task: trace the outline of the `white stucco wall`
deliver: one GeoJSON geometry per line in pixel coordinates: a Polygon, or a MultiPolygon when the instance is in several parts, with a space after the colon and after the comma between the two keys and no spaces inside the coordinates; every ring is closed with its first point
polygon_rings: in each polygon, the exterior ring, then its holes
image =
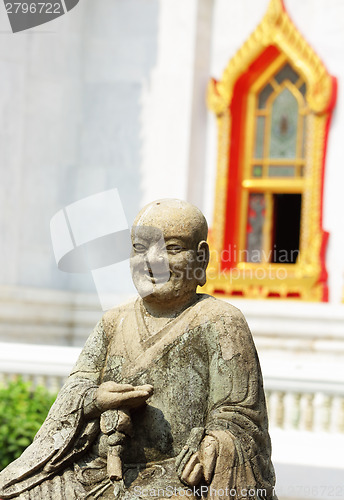
{"type": "Polygon", "coordinates": [[[36,35],[23,33],[13,36],[4,8],[0,8],[1,47],[0,60],[1,75],[0,80],[1,107],[0,164],[1,173],[0,194],[0,213],[1,235],[0,255],[2,284],[18,284],[31,282],[35,285],[48,285],[54,272],[51,262],[49,227],[49,219],[63,199],[68,199],[72,180],[68,174],[68,167],[76,163],[78,142],[77,126],[80,121],[79,79],[80,69],[80,29],[82,16],[74,17],[74,13],[54,22],[54,29],[60,32],[48,32],[48,28],[39,28],[36,35]]]}
{"type": "Polygon", "coordinates": [[[145,83],[141,98],[141,130],[143,143],[142,152],[142,160],[140,169],[142,176],[143,204],[158,198],[173,197],[185,198],[187,190],[188,156],[190,136],[193,73],[194,43],[196,27],[197,0],[186,2],[182,0],[176,0],[172,2],[160,1],[160,7],[157,36],[158,42],[157,60],[149,78],[145,83]]]}
{"type": "MultiPolygon", "coordinates": [[[[13,35],[4,8],[0,8],[1,47],[0,52],[0,165],[2,181],[0,185],[1,285],[12,285],[90,291],[95,291],[91,275],[70,275],[58,271],[52,253],[49,224],[52,216],[65,205],[98,192],[115,187],[119,190],[129,223],[142,205],[142,200],[159,194],[159,187],[153,193],[144,191],[156,174],[149,169],[145,178],[142,171],[154,154],[154,148],[146,147],[147,142],[160,144],[160,154],[156,156],[156,165],[163,166],[163,158],[169,158],[175,176],[164,174],[157,182],[158,186],[176,184],[169,193],[183,198],[187,173],[188,111],[191,83],[186,80],[184,86],[180,84],[192,60],[192,47],[188,49],[192,35],[193,14],[180,7],[173,12],[168,3],[157,0],[140,1],[82,0],[71,12],[54,21],[29,31],[13,35]],[[165,43],[183,28],[186,37],[180,37],[179,56],[165,43]],[[143,109],[142,101],[153,83],[154,105],[158,111],[143,109]],[[151,80],[153,68],[163,82],[156,90],[156,82],[151,80]],[[185,124],[182,128],[175,117],[185,114],[185,124]],[[180,72],[176,71],[182,56],[184,62],[180,72]],[[166,131],[161,135],[155,134],[159,127],[166,131]]],[[[126,286],[119,277],[118,288],[125,291],[126,286]]]]}

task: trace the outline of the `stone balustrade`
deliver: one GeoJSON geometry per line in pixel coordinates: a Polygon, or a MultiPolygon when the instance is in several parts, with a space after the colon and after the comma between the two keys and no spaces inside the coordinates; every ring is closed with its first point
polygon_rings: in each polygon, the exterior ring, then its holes
{"type": "Polygon", "coordinates": [[[268,407],[270,427],[274,427],[289,430],[295,430],[317,432],[325,432],[344,433],[344,386],[333,381],[332,383],[324,383],[316,380],[312,381],[280,379],[276,377],[275,379],[271,378],[265,378],[265,390],[268,407]]]}
{"type": "Polygon", "coordinates": [[[24,380],[28,380],[32,381],[34,386],[39,385],[43,385],[53,392],[57,392],[62,386],[76,360],[82,348],[76,347],[53,346],[41,345],[33,345],[29,344],[0,342],[0,382],[5,383],[20,375],[24,380]]]}

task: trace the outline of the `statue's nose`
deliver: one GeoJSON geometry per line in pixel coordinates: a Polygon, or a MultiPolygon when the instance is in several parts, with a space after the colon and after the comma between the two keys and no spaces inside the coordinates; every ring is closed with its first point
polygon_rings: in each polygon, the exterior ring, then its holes
{"type": "Polygon", "coordinates": [[[168,268],[168,263],[166,250],[155,245],[150,247],[146,255],[146,262],[148,269],[154,273],[165,272],[168,268]]]}
{"type": "Polygon", "coordinates": [[[149,262],[161,261],[161,258],[163,258],[163,254],[162,249],[158,248],[158,246],[156,245],[151,245],[148,250],[146,254],[146,257],[149,262]]]}

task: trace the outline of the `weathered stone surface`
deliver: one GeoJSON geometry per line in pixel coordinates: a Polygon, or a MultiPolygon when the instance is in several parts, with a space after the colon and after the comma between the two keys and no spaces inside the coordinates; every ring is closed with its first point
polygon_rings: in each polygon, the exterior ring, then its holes
{"type": "Polygon", "coordinates": [[[0,474],[0,497],[41,500],[54,499],[162,498],[186,496],[216,498],[221,490],[229,498],[245,498],[249,489],[251,498],[273,500],[274,481],[265,400],[259,363],[250,331],[240,311],[227,303],[206,295],[196,293],[197,286],[204,284],[208,260],[207,225],[201,212],[190,204],[176,200],[160,200],[145,207],[136,218],[132,232],[133,249],[131,259],[132,276],[140,297],[106,313],[88,339],[76,365],[33,443],[21,456],[0,474]]]}

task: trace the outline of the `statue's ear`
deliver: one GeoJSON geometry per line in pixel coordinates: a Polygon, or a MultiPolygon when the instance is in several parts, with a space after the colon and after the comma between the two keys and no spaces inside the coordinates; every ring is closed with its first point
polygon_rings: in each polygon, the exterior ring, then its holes
{"type": "Polygon", "coordinates": [[[203,286],[205,284],[206,280],[206,269],[208,265],[209,261],[209,246],[207,242],[203,240],[199,242],[197,249],[197,260],[199,268],[202,269],[203,273],[201,273],[202,278],[201,276],[198,282],[199,286],[203,286]]]}

